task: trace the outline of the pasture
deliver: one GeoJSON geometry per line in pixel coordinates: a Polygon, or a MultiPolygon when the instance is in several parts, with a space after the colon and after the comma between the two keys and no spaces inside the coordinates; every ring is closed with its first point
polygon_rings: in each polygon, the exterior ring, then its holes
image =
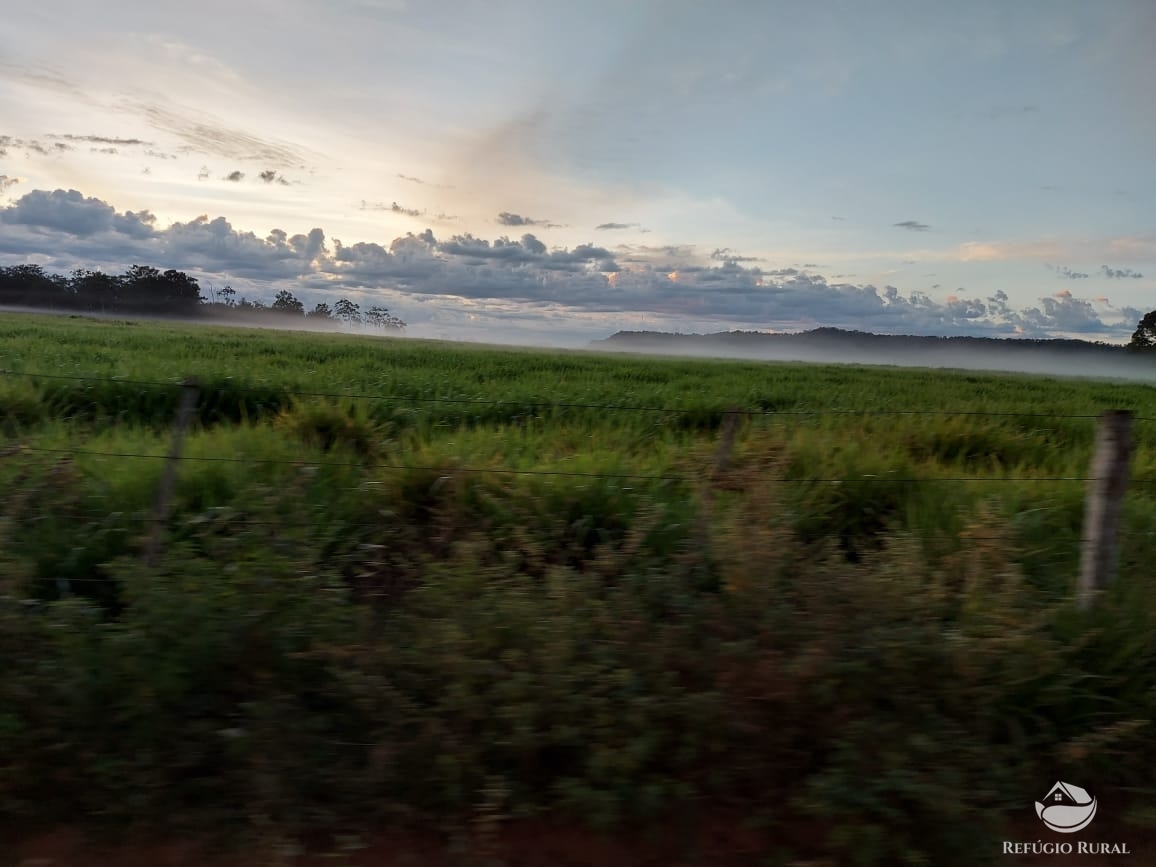
{"type": "Polygon", "coordinates": [[[0,684],[0,816],[37,823],[67,814],[91,821],[291,834],[393,823],[424,825],[566,816],[596,830],[672,820],[691,830],[721,806],[757,824],[777,858],[828,857],[839,863],[995,863],[1006,822],[1062,778],[1092,789],[1115,811],[1117,838],[1153,818],[1134,805],[1154,788],[1156,685],[1156,389],[1145,385],[909,369],[689,360],[473,347],[422,341],[16,315],[0,319],[0,684]],[[1131,482],[1125,503],[1118,579],[1093,612],[1071,606],[1096,414],[1121,407],[1136,412],[1131,482]],[[184,377],[198,378],[198,407],[183,443],[158,566],[141,563],[184,377]],[[792,834],[806,821],[831,829],[819,842],[792,834]]]}

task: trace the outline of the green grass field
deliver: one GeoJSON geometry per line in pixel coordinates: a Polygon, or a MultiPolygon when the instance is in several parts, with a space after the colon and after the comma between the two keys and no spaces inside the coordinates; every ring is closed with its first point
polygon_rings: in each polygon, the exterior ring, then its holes
{"type": "Polygon", "coordinates": [[[1151,716],[1156,712],[1156,387],[904,369],[654,359],[591,353],[469,348],[436,342],[16,315],[0,318],[0,653],[12,661],[0,679],[0,782],[0,811],[44,821],[46,791],[92,821],[153,820],[297,829],[503,811],[511,815],[570,814],[599,827],[723,803],[773,824],[766,802],[790,788],[792,815],[816,817],[834,829],[820,854],[870,863],[983,863],[982,853],[958,848],[1069,773],[1122,802],[1153,789],[1151,716]],[[1095,611],[1071,606],[1096,414],[1119,407],[1135,411],[1132,482],[1125,503],[1119,578],[1095,611]],[[139,563],[184,377],[199,379],[198,411],[184,445],[159,567],[139,563]],[[727,409],[743,410],[725,466],[715,466],[727,409]]]}

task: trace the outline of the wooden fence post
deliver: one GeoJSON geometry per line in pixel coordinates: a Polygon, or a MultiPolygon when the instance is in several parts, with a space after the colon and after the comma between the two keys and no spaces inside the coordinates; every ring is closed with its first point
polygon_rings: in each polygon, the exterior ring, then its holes
{"type": "Polygon", "coordinates": [[[727,467],[734,444],[742,414],[740,409],[736,407],[731,407],[725,411],[722,421],[720,438],[715,457],[714,471],[716,475],[724,471],[727,467]]]}
{"type": "Polygon", "coordinates": [[[191,376],[185,380],[182,386],[170,450],[163,468],[154,509],[151,531],[146,544],[144,561],[147,566],[154,567],[158,560],[164,535],[164,529],[169,516],[177,466],[180,456],[185,433],[195,411],[199,392],[198,381],[191,376]]]}
{"type": "Polygon", "coordinates": [[[1089,608],[1098,594],[1113,579],[1118,561],[1118,536],[1122,503],[1128,482],[1131,445],[1130,438],[1133,412],[1125,410],[1111,410],[1100,415],[1086,500],[1081,557],[1081,570],[1078,588],[1078,603],[1081,608],[1089,608]]]}

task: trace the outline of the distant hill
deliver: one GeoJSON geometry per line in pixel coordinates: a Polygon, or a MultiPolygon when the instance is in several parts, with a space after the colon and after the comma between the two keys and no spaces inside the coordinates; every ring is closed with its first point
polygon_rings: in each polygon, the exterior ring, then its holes
{"type": "Polygon", "coordinates": [[[606,339],[593,341],[591,346],[600,350],[667,355],[734,358],[755,360],[941,367],[1064,375],[1156,380],[1156,366],[1151,358],[1138,357],[1121,345],[1072,339],[1004,339],[961,336],[935,337],[878,334],[826,327],[803,332],[784,334],[747,331],[735,331],[710,334],[682,334],[621,331],[606,339]]]}

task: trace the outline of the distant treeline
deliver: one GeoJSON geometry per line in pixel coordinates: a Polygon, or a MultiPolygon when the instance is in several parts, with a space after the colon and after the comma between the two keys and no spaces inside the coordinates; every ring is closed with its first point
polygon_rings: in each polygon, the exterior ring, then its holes
{"type": "Polygon", "coordinates": [[[652,349],[729,349],[790,348],[856,350],[867,352],[899,353],[908,352],[917,354],[950,348],[967,349],[994,348],[1027,351],[1046,349],[1102,355],[1106,353],[1117,355],[1126,351],[1128,346],[1074,339],[995,338],[966,336],[928,336],[886,335],[828,327],[823,327],[799,333],[775,333],[736,331],[711,334],[692,334],[620,331],[603,341],[595,341],[604,345],[652,349]]]}
{"type": "Polygon", "coordinates": [[[402,329],[406,324],[383,307],[375,306],[363,312],[357,304],[342,297],[333,306],[320,302],[310,311],[289,291],[281,290],[271,305],[241,297],[229,286],[209,290],[209,297],[205,297],[197,280],[181,271],[135,265],[120,275],[80,269],[66,275],[48,273],[39,265],[0,266],[0,306],[41,308],[56,310],[194,318],[221,313],[258,318],[275,317],[280,320],[302,318],[317,322],[326,321],[388,329],[402,329]]]}

